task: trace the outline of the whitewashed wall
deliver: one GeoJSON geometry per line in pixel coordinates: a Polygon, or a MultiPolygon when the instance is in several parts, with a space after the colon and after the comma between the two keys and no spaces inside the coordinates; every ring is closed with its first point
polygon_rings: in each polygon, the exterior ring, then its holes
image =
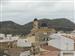
{"type": "Polygon", "coordinates": [[[74,50],[74,40],[70,39],[60,35],[61,34],[54,34],[49,37],[54,38],[53,40],[48,41],[48,45],[49,45],[53,46],[62,50],[74,50]]]}
{"type": "Polygon", "coordinates": [[[31,47],[31,44],[28,40],[24,39],[18,39],[17,42],[17,46],[20,47],[31,47]]]}
{"type": "Polygon", "coordinates": [[[24,51],[26,52],[22,52],[21,51],[20,56],[30,56],[30,51],[24,51]]]}
{"type": "Polygon", "coordinates": [[[5,34],[0,34],[1,39],[2,38],[5,38],[5,34]]]}

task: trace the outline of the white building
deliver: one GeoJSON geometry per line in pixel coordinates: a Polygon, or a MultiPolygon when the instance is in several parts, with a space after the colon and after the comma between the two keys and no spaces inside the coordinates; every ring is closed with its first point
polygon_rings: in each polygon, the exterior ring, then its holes
{"type": "Polygon", "coordinates": [[[22,39],[17,36],[12,36],[11,34],[7,34],[6,37],[4,34],[0,34],[0,42],[12,42],[16,41],[16,43],[15,44],[19,47],[31,47],[31,42],[30,42],[26,39],[22,39]]]}
{"type": "Polygon", "coordinates": [[[53,40],[48,41],[48,45],[55,47],[61,50],[60,55],[61,56],[75,56],[74,44],[74,40],[66,37],[66,36],[61,35],[63,34],[57,33],[49,36],[54,39],[51,39],[53,40]]]}
{"type": "Polygon", "coordinates": [[[74,50],[74,40],[73,40],[69,38],[67,38],[63,36],[60,34],[54,34],[49,37],[53,38],[53,40],[51,40],[48,42],[48,46],[49,45],[53,46],[62,50],[74,50]]]}
{"type": "Polygon", "coordinates": [[[17,46],[20,47],[31,47],[31,42],[30,42],[26,39],[18,39],[17,42],[17,46]]]}
{"type": "Polygon", "coordinates": [[[5,38],[5,34],[0,34],[0,39],[4,39],[5,38]]]}

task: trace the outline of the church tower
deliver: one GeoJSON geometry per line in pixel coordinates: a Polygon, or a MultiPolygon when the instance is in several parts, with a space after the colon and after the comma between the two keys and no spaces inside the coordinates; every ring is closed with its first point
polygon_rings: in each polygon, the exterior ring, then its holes
{"type": "Polygon", "coordinates": [[[33,29],[38,29],[38,21],[36,17],[33,22],[33,29]]]}
{"type": "Polygon", "coordinates": [[[33,27],[30,34],[28,35],[33,36],[35,35],[39,28],[38,21],[36,17],[33,21],[32,27],[33,27]]]}

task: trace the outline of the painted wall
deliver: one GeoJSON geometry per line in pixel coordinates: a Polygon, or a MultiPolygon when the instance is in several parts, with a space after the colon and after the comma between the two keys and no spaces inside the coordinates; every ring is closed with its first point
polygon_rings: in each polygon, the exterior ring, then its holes
{"type": "Polygon", "coordinates": [[[62,50],[74,50],[74,40],[67,38],[63,36],[60,35],[62,34],[54,34],[49,36],[54,39],[49,41],[48,40],[48,45],[50,45],[54,47],[58,48],[62,50]]]}
{"type": "Polygon", "coordinates": [[[31,47],[31,44],[28,40],[24,39],[18,39],[17,44],[18,47],[31,47]]]}

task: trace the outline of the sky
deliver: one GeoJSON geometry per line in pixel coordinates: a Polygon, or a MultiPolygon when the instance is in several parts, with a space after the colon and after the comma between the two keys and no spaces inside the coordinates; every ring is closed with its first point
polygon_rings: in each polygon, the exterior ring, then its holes
{"type": "Polygon", "coordinates": [[[23,24],[22,25],[27,23],[31,21],[35,18],[41,19],[44,18],[52,19],[59,18],[67,18],[72,21],[75,22],[74,15],[75,15],[74,12],[75,14],[74,4],[74,0],[0,0],[0,9],[1,7],[0,12],[0,21],[6,21],[10,20],[15,22],[19,24],[23,24]]]}

